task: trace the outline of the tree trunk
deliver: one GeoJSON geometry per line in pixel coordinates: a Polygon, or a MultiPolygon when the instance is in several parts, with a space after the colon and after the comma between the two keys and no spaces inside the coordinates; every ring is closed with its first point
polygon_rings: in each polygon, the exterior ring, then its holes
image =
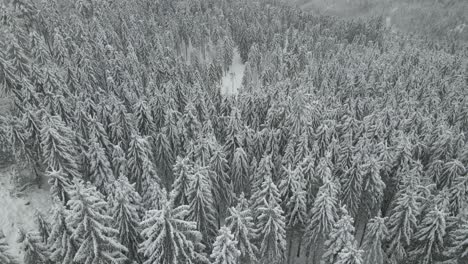
{"type": "Polygon", "coordinates": [[[290,235],[288,248],[287,257],[288,258],[287,261],[288,264],[291,264],[291,258],[292,246],[294,234],[296,232],[292,231],[290,235]]]}
{"type": "Polygon", "coordinates": [[[302,234],[301,236],[300,234],[299,239],[297,253],[297,258],[299,258],[301,253],[302,238],[302,234]]]}

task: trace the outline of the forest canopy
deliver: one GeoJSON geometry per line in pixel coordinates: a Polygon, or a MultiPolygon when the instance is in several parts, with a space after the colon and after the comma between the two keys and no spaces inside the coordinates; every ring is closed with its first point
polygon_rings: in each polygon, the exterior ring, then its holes
{"type": "MultiPolygon", "coordinates": [[[[397,264],[468,263],[468,174],[468,89],[466,44],[442,39],[435,40],[389,31],[382,16],[352,21],[317,15],[271,0],[47,0],[2,0],[0,12],[0,91],[8,104],[0,116],[0,149],[14,162],[28,165],[36,177],[47,179],[54,204],[50,215],[37,214],[37,231],[21,233],[22,264],[78,264],[101,263],[175,264],[180,263],[246,264],[250,263],[397,264]],[[241,87],[235,95],[221,94],[221,81],[231,65],[234,52],[239,52],[245,70],[241,87]]],[[[0,263],[18,263],[18,258],[10,253],[0,231],[0,263]]]]}

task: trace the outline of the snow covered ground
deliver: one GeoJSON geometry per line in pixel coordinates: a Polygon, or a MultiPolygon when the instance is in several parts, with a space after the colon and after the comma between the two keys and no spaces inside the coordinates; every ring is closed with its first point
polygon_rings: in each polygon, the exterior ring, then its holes
{"type": "Polygon", "coordinates": [[[243,64],[239,53],[236,47],[234,50],[233,62],[229,69],[228,73],[224,75],[222,79],[221,92],[224,95],[237,95],[239,89],[242,85],[242,81],[244,74],[245,65],[243,64]]]}
{"type": "Polygon", "coordinates": [[[48,186],[43,184],[43,189],[39,189],[36,185],[31,186],[22,193],[18,193],[18,195],[14,195],[13,189],[13,185],[10,180],[13,173],[13,166],[11,166],[6,168],[0,169],[0,228],[5,234],[7,241],[11,248],[11,252],[17,256],[21,254],[20,250],[20,246],[17,242],[18,228],[22,227],[25,231],[38,230],[34,222],[34,214],[37,209],[39,211],[47,217],[52,202],[49,197],[48,186]]]}

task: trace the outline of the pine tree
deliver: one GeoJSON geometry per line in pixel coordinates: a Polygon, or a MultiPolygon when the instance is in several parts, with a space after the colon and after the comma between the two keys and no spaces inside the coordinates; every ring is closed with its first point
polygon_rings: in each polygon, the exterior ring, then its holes
{"type": "Polygon", "coordinates": [[[141,263],[141,258],[138,253],[138,247],[141,242],[140,229],[140,219],[138,214],[138,210],[140,206],[141,199],[134,189],[134,187],[130,184],[126,178],[122,177],[115,182],[115,187],[111,201],[112,205],[112,210],[113,226],[118,232],[118,237],[119,243],[126,247],[128,251],[127,250],[126,256],[131,260],[141,263]]]}
{"type": "Polygon", "coordinates": [[[251,199],[254,211],[255,210],[264,205],[264,200],[270,201],[272,197],[274,201],[278,204],[280,204],[280,195],[279,191],[272,178],[272,167],[274,166],[271,160],[271,156],[269,155],[263,157],[258,166],[255,172],[255,179],[253,191],[251,199]]]}
{"type": "Polygon", "coordinates": [[[202,237],[201,233],[197,229],[197,225],[195,222],[186,220],[188,213],[188,206],[184,205],[173,208],[173,202],[169,200],[166,202],[161,210],[152,210],[148,211],[145,220],[140,224],[143,228],[142,235],[144,239],[140,246],[141,252],[146,259],[143,264],[163,263],[167,264],[190,263],[209,263],[208,259],[201,253],[204,247],[201,243],[202,237]]]}
{"type": "Polygon", "coordinates": [[[310,252],[314,252],[316,263],[321,257],[323,244],[332,228],[337,220],[338,216],[338,186],[331,180],[327,179],[319,189],[318,193],[311,210],[311,218],[304,235],[305,237],[305,242],[307,249],[307,256],[309,256],[310,252]]]}
{"type": "Polygon", "coordinates": [[[335,264],[364,264],[362,256],[363,252],[364,251],[356,249],[352,246],[346,246],[338,255],[337,262],[336,260],[335,264]]]}
{"type": "Polygon", "coordinates": [[[121,144],[122,150],[127,150],[129,145],[132,133],[134,133],[134,126],[132,122],[132,114],[127,113],[124,106],[119,106],[117,111],[112,114],[111,121],[109,125],[109,137],[111,141],[112,141],[114,145],[121,144]]]}
{"type": "Polygon", "coordinates": [[[155,181],[151,181],[142,197],[142,203],[144,208],[148,210],[149,209],[158,209],[162,208],[162,206],[161,202],[165,199],[166,199],[167,193],[165,189],[161,187],[159,183],[155,181]]]}
{"type": "Polygon", "coordinates": [[[155,173],[153,165],[151,159],[151,149],[147,139],[141,137],[137,135],[132,135],[127,154],[127,161],[129,177],[130,182],[135,183],[135,187],[137,192],[141,195],[144,193],[147,186],[147,182],[150,181],[149,177],[154,177],[155,173]]]}
{"type": "Polygon", "coordinates": [[[229,168],[225,155],[221,148],[218,147],[213,153],[210,162],[211,176],[213,198],[216,205],[217,211],[218,219],[221,219],[224,215],[227,209],[230,206],[234,196],[233,189],[231,184],[231,180],[228,174],[229,168]]]}
{"type": "Polygon", "coordinates": [[[392,262],[393,263],[397,263],[406,257],[406,251],[411,241],[411,239],[417,226],[418,204],[416,194],[410,190],[402,190],[397,196],[394,207],[388,220],[387,224],[390,235],[388,239],[387,254],[392,262]]]}
{"type": "Polygon", "coordinates": [[[258,250],[255,244],[253,243],[255,230],[251,211],[245,203],[245,206],[241,200],[237,206],[229,208],[230,216],[226,218],[226,223],[234,237],[235,240],[238,241],[237,247],[240,251],[239,263],[254,264],[257,260],[256,255],[258,250]]]}
{"type": "Polygon", "coordinates": [[[133,111],[134,109],[135,120],[136,118],[136,124],[138,131],[141,135],[146,136],[150,135],[150,134],[154,127],[152,116],[147,106],[147,102],[144,100],[139,100],[135,105],[133,111]]]}
{"type": "Polygon", "coordinates": [[[51,229],[50,225],[47,221],[42,213],[36,210],[34,214],[35,220],[39,233],[42,238],[42,242],[45,244],[47,243],[50,233],[51,229]]]}
{"type": "Polygon", "coordinates": [[[468,221],[464,218],[457,227],[450,235],[452,242],[449,246],[446,251],[446,255],[450,256],[453,261],[458,264],[466,263],[468,260],[468,221]]]}
{"type": "Polygon", "coordinates": [[[442,253],[444,249],[444,239],[446,231],[446,213],[442,210],[436,207],[431,209],[423,219],[421,224],[417,227],[416,232],[413,239],[415,242],[416,247],[409,254],[413,259],[419,263],[424,264],[431,264],[435,262],[442,253]]]}
{"type": "Polygon", "coordinates": [[[260,263],[271,263],[278,264],[283,262],[286,249],[286,240],[285,219],[283,215],[284,213],[280,206],[272,196],[269,201],[264,200],[263,206],[258,208],[259,213],[258,220],[258,239],[260,242],[259,254],[260,258],[260,263]]]}
{"type": "Polygon", "coordinates": [[[50,259],[50,253],[47,247],[42,241],[40,234],[35,232],[25,232],[21,230],[20,231],[18,242],[21,243],[21,247],[23,254],[23,260],[24,264],[48,264],[50,259]]]}
{"type": "Polygon", "coordinates": [[[73,147],[74,145],[72,138],[73,134],[72,130],[65,125],[57,116],[48,116],[43,121],[43,127],[41,130],[41,143],[44,159],[48,166],[48,169],[52,171],[61,171],[67,175],[67,177],[71,179],[76,178],[80,178],[80,174],[78,170],[78,165],[76,160],[77,154],[73,147]]]}
{"type": "Polygon", "coordinates": [[[346,253],[346,248],[355,248],[354,230],[353,221],[352,217],[349,215],[345,207],[340,208],[340,218],[335,224],[330,232],[328,239],[325,241],[324,245],[325,251],[322,257],[321,264],[334,264],[341,259],[345,259],[346,256],[339,256],[346,253]]]}
{"type": "Polygon", "coordinates": [[[175,181],[173,184],[171,194],[175,206],[184,205],[189,205],[189,192],[190,184],[193,179],[193,166],[190,162],[188,158],[183,158],[177,157],[176,164],[175,162],[174,169],[175,181]]]}
{"type": "Polygon", "coordinates": [[[270,206],[273,206],[280,205],[281,200],[280,198],[280,194],[278,189],[272,180],[270,174],[265,174],[264,179],[259,189],[254,193],[253,194],[251,199],[253,203],[253,209],[257,211],[257,216],[259,213],[258,209],[264,206],[264,201],[269,201],[269,203],[275,203],[270,206]]]}
{"type": "Polygon", "coordinates": [[[74,181],[74,189],[70,191],[71,197],[67,204],[70,208],[70,212],[67,216],[66,221],[67,225],[73,229],[72,239],[77,240],[79,245],[74,260],[76,262],[93,263],[105,263],[111,264],[124,262],[126,259],[122,253],[128,250],[118,242],[117,237],[118,231],[111,227],[112,217],[106,214],[109,205],[103,199],[101,194],[93,187],[85,186],[81,181],[74,181]]]}
{"type": "Polygon", "coordinates": [[[296,189],[300,188],[299,185],[305,185],[305,182],[303,182],[302,168],[298,166],[293,170],[289,164],[288,168],[283,167],[284,172],[285,170],[285,175],[281,180],[278,186],[278,188],[280,192],[280,196],[284,203],[286,203],[293,194],[296,189]]]}
{"type": "Polygon", "coordinates": [[[71,182],[70,181],[66,174],[64,174],[62,170],[56,171],[51,171],[47,170],[45,174],[48,176],[48,182],[51,187],[50,191],[53,197],[56,197],[61,201],[65,203],[68,201],[69,197],[68,190],[70,187],[71,182]]]}
{"type": "Polygon", "coordinates": [[[361,201],[365,206],[368,217],[371,217],[377,213],[381,206],[386,186],[382,179],[380,175],[381,166],[379,162],[374,158],[372,158],[366,163],[365,168],[367,172],[365,175],[362,193],[361,201]]]}
{"type": "Polygon", "coordinates": [[[237,264],[239,256],[240,256],[240,252],[237,248],[237,242],[234,238],[230,231],[227,227],[223,226],[220,230],[215,242],[214,242],[211,256],[210,256],[213,260],[212,264],[237,264]]]}
{"type": "Polygon", "coordinates": [[[362,248],[365,252],[364,259],[364,264],[384,264],[386,259],[385,253],[383,249],[383,243],[389,235],[387,227],[385,224],[386,218],[378,217],[374,217],[369,221],[366,234],[365,233],[364,243],[362,248]]]}
{"type": "Polygon", "coordinates": [[[158,174],[162,176],[162,179],[168,188],[172,184],[173,180],[172,169],[175,159],[174,154],[170,147],[167,137],[164,133],[158,133],[155,139],[154,143],[155,149],[154,154],[155,152],[155,161],[157,165],[158,169],[158,174]]]}
{"type": "Polygon", "coordinates": [[[244,150],[240,147],[235,150],[230,168],[230,175],[232,180],[235,193],[240,194],[238,193],[249,191],[250,183],[249,166],[247,156],[244,150]]]}
{"type": "Polygon", "coordinates": [[[50,235],[48,241],[48,246],[51,252],[50,258],[54,263],[61,264],[73,264],[73,259],[75,255],[77,249],[77,245],[76,241],[72,237],[72,231],[66,222],[66,211],[62,204],[58,203],[54,205],[53,210],[52,217],[51,230],[50,235]]]}
{"type": "Polygon", "coordinates": [[[288,199],[286,205],[287,210],[286,211],[287,226],[293,228],[299,227],[303,227],[307,222],[307,206],[306,204],[307,200],[305,188],[305,183],[302,178],[297,184],[295,184],[292,190],[292,195],[288,199]]]}
{"type": "Polygon", "coordinates": [[[113,148],[111,164],[114,176],[117,178],[123,177],[127,177],[127,161],[125,156],[125,152],[123,150],[120,146],[121,145],[114,145],[113,148]]]}
{"type": "Polygon", "coordinates": [[[105,151],[96,140],[95,138],[92,138],[87,155],[90,162],[90,166],[89,170],[90,174],[90,178],[99,191],[105,194],[111,193],[109,187],[115,179],[114,175],[112,171],[110,163],[105,153],[105,151]]]}
{"type": "Polygon", "coordinates": [[[291,259],[292,248],[294,241],[294,237],[299,237],[298,250],[299,253],[302,244],[303,234],[303,230],[308,221],[307,204],[307,194],[305,190],[306,186],[305,182],[301,174],[299,179],[297,179],[297,183],[293,184],[292,192],[291,196],[286,201],[286,225],[290,231],[290,240],[288,243],[288,259],[291,259]]]}
{"type": "Polygon", "coordinates": [[[342,201],[346,204],[350,214],[353,218],[356,214],[361,200],[362,189],[363,175],[362,169],[360,164],[357,163],[360,161],[354,160],[353,165],[343,176],[342,187],[342,201]]]}
{"type": "Polygon", "coordinates": [[[189,212],[187,216],[187,220],[193,221],[197,223],[197,229],[203,234],[203,241],[207,247],[211,247],[213,240],[216,236],[216,220],[214,204],[210,186],[211,184],[208,174],[207,168],[195,167],[194,172],[193,179],[190,185],[189,194],[189,212]]]}
{"type": "Polygon", "coordinates": [[[9,246],[6,241],[6,239],[4,234],[1,230],[0,233],[0,263],[5,264],[19,264],[19,263],[18,259],[9,252],[10,251],[9,246]]]}

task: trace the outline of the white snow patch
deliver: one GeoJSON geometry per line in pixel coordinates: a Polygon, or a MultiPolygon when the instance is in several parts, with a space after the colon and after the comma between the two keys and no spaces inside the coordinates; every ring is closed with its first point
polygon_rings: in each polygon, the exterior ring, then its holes
{"type": "Polygon", "coordinates": [[[18,228],[22,228],[26,231],[37,230],[34,220],[34,214],[36,210],[44,214],[45,217],[49,217],[48,213],[52,203],[49,193],[47,185],[43,184],[40,190],[35,184],[25,190],[21,195],[15,196],[13,191],[14,187],[10,180],[14,172],[14,171],[12,166],[8,168],[0,169],[0,228],[4,233],[11,250],[11,252],[17,256],[21,255],[20,245],[17,241],[18,237],[18,228]]]}
{"type": "Polygon", "coordinates": [[[237,95],[239,89],[242,85],[242,81],[243,79],[245,66],[242,62],[240,55],[237,49],[235,47],[232,64],[229,68],[228,73],[223,76],[222,81],[221,90],[221,94],[226,95],[237,95]]]}

